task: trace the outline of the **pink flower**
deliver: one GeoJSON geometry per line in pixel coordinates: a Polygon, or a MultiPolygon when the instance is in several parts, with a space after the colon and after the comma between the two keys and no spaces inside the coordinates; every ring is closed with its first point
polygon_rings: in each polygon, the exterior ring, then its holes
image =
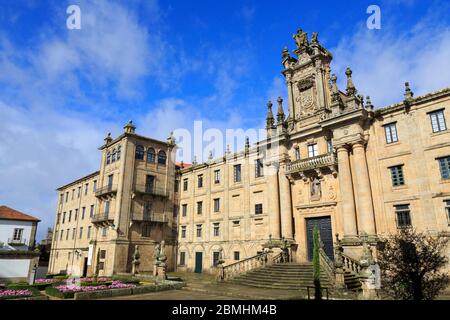
{"type": "Polygon", "coordinates": [[[15,296],[20,297],[31,296],[34,294],[29,290],[1,290],[0,293],[0,297],[11,297],[15,296]]]}

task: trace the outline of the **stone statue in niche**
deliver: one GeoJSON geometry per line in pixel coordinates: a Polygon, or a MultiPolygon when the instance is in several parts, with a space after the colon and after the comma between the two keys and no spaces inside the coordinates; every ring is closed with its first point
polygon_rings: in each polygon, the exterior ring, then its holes
{"type": "Polygon", "coordinates": [[[319,200],[321,196],[321,182],[316,176],[312,181],[310,185],[311,187],[311,198],[314,200],[319,200]]]}

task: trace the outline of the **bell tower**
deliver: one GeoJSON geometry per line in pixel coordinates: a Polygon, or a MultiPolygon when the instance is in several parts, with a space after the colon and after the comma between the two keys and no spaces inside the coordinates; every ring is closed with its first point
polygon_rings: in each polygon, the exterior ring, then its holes
{"type": "Polygon", "coordinates": [[[330,65],[332,58],[331,53],[326,49],[320,45],[317,32],[313,33],[309,41],[307,33],[300,29],[293,35],[296,45],[296,49],[292,52],[297,56],[296,58],[290,55],[288,48],[284,48],[282,52],[282,62],[284,69],[282,72],[285,77],[288,91],[288,95],[289,115],[287,120],[289,131],[297,130],[302,126],[306,126],[313,123],[317,123],[322,118],[323,114],[329,112],[331,104],[331,99],[329,83],[330,83],[330,65]]]}

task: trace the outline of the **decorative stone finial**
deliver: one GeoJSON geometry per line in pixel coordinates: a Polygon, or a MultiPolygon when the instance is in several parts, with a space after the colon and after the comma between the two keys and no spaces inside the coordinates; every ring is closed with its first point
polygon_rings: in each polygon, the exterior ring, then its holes
{"type": "Polygon", "coordinates": [[[168,144],[173,146],[174,144],[175,146],[175,137],[173,133],[173,131],[172,131],[167,139],[167,142],[168,144]]]}
{"type": "Polygon", "coordinates": [[[348,66],[345,73],[347,77],[347,86],[346,91],[348,96],[355,96],[355,95],[357,91],[353,83],[352,78],[352,71],[348,66]]]}
{"type": "Polygon", "coordinates": [[[286,60],[285,59],[290,57],[289,51],[287,47],[284,47],[282,51],[282,60],[286,60]]]}
{"type": "Polygon", "coordinates": [[[245,139],[245,153],[248,153],[250,148],[249,138],[248,135],[245,139]]]}
{"type": "Polygon", "coordinates": [[[293,35],[293,39],[295,40],[297,47],[297,49],[302,49],[309,46],[308,38],[307,33],[302,30],[303,29],[298,29],[296,34],[293,35]]]}
{"type": "Polygon", "coordinates": [[[405,100],[409,100],[413,98],[414,94],[410,88],[410,86],[409,82],[405,82],[405,90],[404,94],[405,100]]]}
{"type": "Polygon", "coordinates": [[[314,32],[312,33],[311,42],[313,44],[319,44],[318,37],[318,32],[314,32]]]}
{"type": "Polygon", "coordinates": [[[210,162],[213,158],[213,153],[210,149],[208,159],[210,162]]]}
{"type": "Polygon", "coordinates": [[[108,133],[104,140],[106,145],[110,144],[113,139],[112,140],[111,133],[108,133]]]}
{"type": "Polygon", "coordinates": [[[269,100],[267,104],[268,109],[267,113],[266,122],[266,128],[269,129],[274,127],[274,119],[272,111],[272,107],[273,105],[271,101],[269,100]]]}
{"type": "Polygon", "coordinates": [[[278,103],[277,121],[278,124],[282,124],[283,123],[285,119],[285,115],[284,113],[282,104],[283,100],[281,97],[278,97],[277,101],[278,103]]]}
{"type": "Polygon", "coordinates": [[[230,146],[228,143],[226,149],[226,154],[230,154],[231,153],[230,146]]]}
{"type": "Polygon", "coordinates": [[[193,165],[197,165],[197,159],[195,155],[192,162],[193,165]]]}
{"type": "Polygon", "coordinates": [[[371,111],[373,111],[374,107],[372,104],[370,96],[367,96],[366,99],[366,110],[371,111]]]}
{"type": "Polygon", "coordinates": [[[130,121],[124,126],[124,131],[127,133],[135,133],[135,130],[136,128],[133,123],[132,120],[128,120],[130,121]]]}

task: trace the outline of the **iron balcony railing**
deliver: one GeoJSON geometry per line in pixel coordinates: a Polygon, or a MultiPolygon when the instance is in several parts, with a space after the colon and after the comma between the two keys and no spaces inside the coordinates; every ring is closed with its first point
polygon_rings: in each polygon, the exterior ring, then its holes
{"type": "Polygon", "coordinates": [[[100,196],[104,196],[109,194],[113,194],[117,193],[117,185],[113,184],[115,185],[109,185],[99,188],[95,191],[95,196],[100,197],[100,196]]]}
{"type": "Polygon", "coordinates": [[[306,159],[302,159],[291,162],[287,164],[287,173],[294,173],[299,172],[316,169],[330,166],[337,165],[337,158],[334,152],[321,155],[317,156],[306,159]]]}
{"type": "Polygon", "coordinates": [[[152,195],[156,196],[167,197],[169,196],[169,192],[164,188],[157,187],[154,185],[135,185],[134,188],[135,193],[137,193],[147,195],[152,195]]]}
{"type": "Polygon", "coordinates": [[[22,238],[20,239],[8,238],[8,244],[14,246],[28,246],[28,243],[27,239],[22,238]]]}
{"type": "Polygon", "coordinates": [[[137,221],[148,222],[155,222],[164,223],[168,222],[168,220],[167,216],[163,213],[156,213],[153,212],[149,213],[133,213],[133,220],[137,221]]]}
{"type": "Polygon", "coordinates": [[[92,216],[91,221],[94,223],[105,222],[109,221],[113,221],[114,219],[111,213],[102,212],[104,213],[97,214],[92,216]]]}

